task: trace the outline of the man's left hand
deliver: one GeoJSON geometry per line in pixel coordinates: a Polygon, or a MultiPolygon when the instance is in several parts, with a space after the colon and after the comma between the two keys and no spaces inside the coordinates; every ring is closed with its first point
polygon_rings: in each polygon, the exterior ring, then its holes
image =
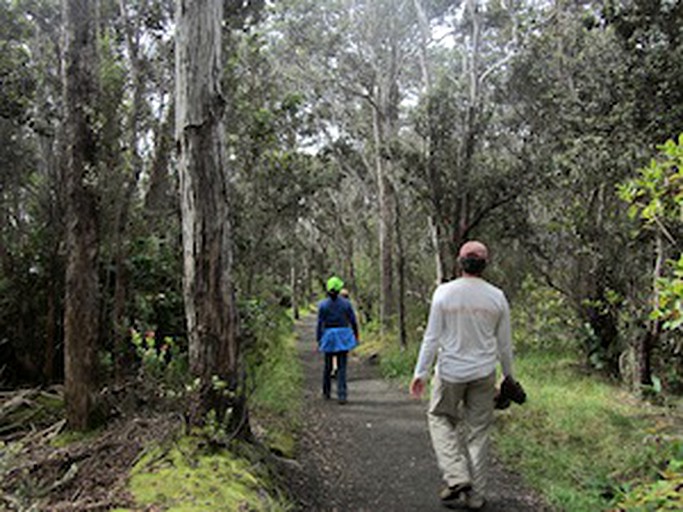
{"type": "Polygon", "coordinates": [[[425,380],[416,377],[411,381],[409,389],[411,396],[415,398],[420,398],[424,392],[425,386],[425,380]]]}

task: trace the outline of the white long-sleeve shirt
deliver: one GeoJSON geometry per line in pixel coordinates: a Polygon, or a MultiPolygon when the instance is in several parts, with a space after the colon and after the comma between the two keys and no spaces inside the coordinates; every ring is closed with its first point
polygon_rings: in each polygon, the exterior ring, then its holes
{"type": "Polygon", "coordinates": [[[441,379],[452,382],[465,382],[486,377],[495,371],[496,363],[500,361],[504,375],[512,375],[512,349],[509,305],[503,291],[481,278],[466,276],[440,285],[434,292],[427,325],[413,377],[424,379],[428,377],[435,358],[438,354],[437,373],[441,379]]]}

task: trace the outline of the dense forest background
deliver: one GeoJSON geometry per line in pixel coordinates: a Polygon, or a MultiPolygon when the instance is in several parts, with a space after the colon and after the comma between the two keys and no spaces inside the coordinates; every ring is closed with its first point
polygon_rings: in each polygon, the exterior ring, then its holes
{"type": "MultiPolygon", "coordinates": [[[[234,321],[221,327],[233,333],[229,365],[217,370],[230,389],[247,401],[246,384],[267,350],[254,334],[273,308],[298,308],[319,298],[324,280],[334,272],[346,280],[366,328],[403,347],[417,345],[434,285],[456,276],[455,251],[465,239],[482,239],[492,248],[494,264],[488,277],[507,291],[526,334],[517,347],[573,350],[589,367],[649,395],[683,391],[683,257],[683,147],[683,4],[679,1],[634,0],[570,1],[287,0],[223,2],[218,104],[221,174],[195,197],[200,205],[213,188],[223,191],[220,215],[230,227],[224,266],[230,271],[228,294],[235,293],[234,321]]],[[[0,6],[0,381],[4,388],[69,381],[69,347],[87,347],[77,374],[90,392],[127,380],[146,356],[181,361],[190,353],[190,371],[204,379],[212,376],[193,350],[210,342],[193,338],[187,327],[187,246],[182,250],[188,181],[183,181],[188,144],[178,123],[193,116],[178,113],[179,47],[174,34],[181,22],[172,2],[164,0],[86,2],[88,13],[72,10],[80,3],[45,0],[3,0],[0,6]],[[87,19],[93,37],[82,81],[74,80],[74,43],[80,18],[87,19]],[[74,265],[92,262],[88,317],[68,282],[85,274],[74,265]],[[90,125],[81,167],[74,158],[74,125],[80,104],[90,125]]],[[[90,425],[95,405],[70,411],[75,427],[90,425]]],[[[229,406],[245,418],[247,405],[238,399],[229,406]]]]}

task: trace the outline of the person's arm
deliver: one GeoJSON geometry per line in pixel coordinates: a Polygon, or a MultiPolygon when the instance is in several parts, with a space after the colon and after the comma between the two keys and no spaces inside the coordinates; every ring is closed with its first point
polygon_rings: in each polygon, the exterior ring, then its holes
{"type": "Polygon", "coordinates": [[[507,299],[503,295],[502,306],[502,314],[497,326],[496,331],[497,345],[498,355],[502,369],[503,375],[513,377],[513,360],[512,347],[511,330],[510,311],[507,299]]]}
{"type": "Polygon", "coordinates": [[[317,322],[316,336],[316,340],[319,346],[322,337],[324,324],[323,315],[323,305],[321,302],[318,307],[317,322]]]}
{"type": "Polygon", "coordinates": [[[357,342],[360,342],[359,329],[357,319],[353,307],[349,300],[348,305],[348,309],[347,316],[353,332],[357,342]]]}
{"type": "Polygon", "coordinates": [[[410,392],[413,396],[420,397],[424,390],[425,385],[438,350],[438,343],[442,332],[444,320],[443,315],[439,306],[435,291],[430,309],[427,327],[424,334],[412,381],[410,385],[410,392]]]}

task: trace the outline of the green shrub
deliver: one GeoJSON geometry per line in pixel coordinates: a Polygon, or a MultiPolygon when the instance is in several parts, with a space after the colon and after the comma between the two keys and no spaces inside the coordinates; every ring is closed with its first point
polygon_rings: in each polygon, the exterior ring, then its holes
{"type": "Polygon", "coordinates": [[[380,367],[383,375],[387,378],[396,379],[402,382],[407,383],[412,376],[419,350],[419,345],[414,343],[409,345],[406,349],[402,349],[398,344],[394,343],[383,351],[380,361],[380,367]]]}
{"type": "Polygon", "coordinates": [[[146,394],[165,399],[175,400],[183,397],[190,382],[188,355],[179,342],[167,335],[158,343],[154,332],[149,330],[143,333],[131,328],[131,342],[135,348],[135,352],[140,363],[139,372],[139,381],[146,394]]]}
{"type": "Polygon", "coordinates": [[[512,320],[515,346],[515,350],[520,353],[529,350],[550,350],[564,352],[568,350],[573,351],[578,348],[577,342],[580,325],[572,309],[568,305],[564,296],[557,291],[541,284],[532,277],[527,277],[522,284],[522,291],[518,294],[519,300],[513,305],[512,320]]]}

